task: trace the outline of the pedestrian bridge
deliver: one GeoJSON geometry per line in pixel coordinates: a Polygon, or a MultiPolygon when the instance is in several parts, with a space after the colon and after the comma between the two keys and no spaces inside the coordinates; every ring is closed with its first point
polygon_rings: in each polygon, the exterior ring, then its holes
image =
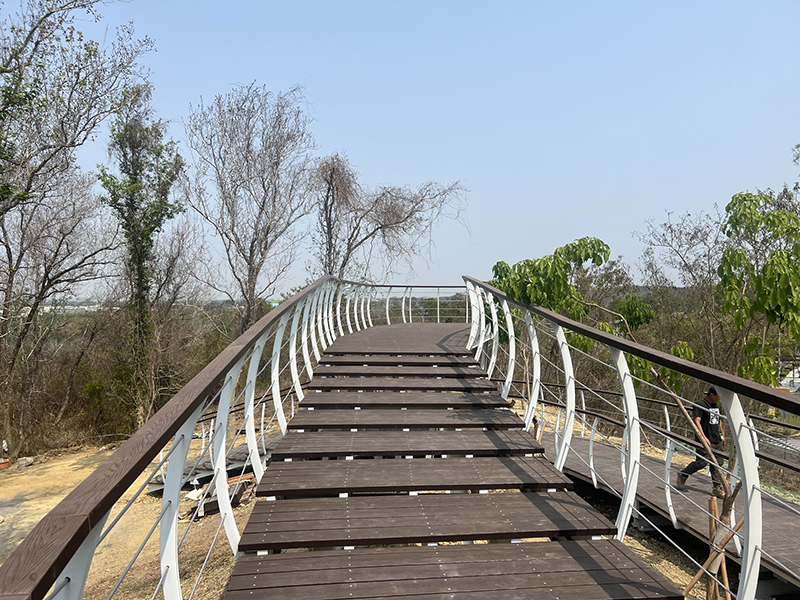
{"type": "Polygon", "coordinates": [[[785,489],[797,489],[800,469],[795,449],[786,439],[800,429],[762,416],[766,405],[800,416],[800,405],[788,394],[682,360],[588,327],[541,308],[517,304],[487,284],[466,276],[463,288],[374,286],[323,278],[274,309],[211,362],[115,454],[39,523],[0,569],[0,599],[147,598],[379,598],[412,596],[422,598],[679,598],[683,595],[622,543],[631,525],[666,534],[677,527],[707,541],[711,524],[727,559],[696,566],[716,579],[722,592],[737,598],[788,597],[800,587],[800,508],[785,489]],[[683,415],[694,399],[650,381],[638,381],[628,366],[631,356],[681,376],[685,390],[716,386],[735,451],[725,469],[738,493],[730,519],[718,517],[723,503],[709,497],[710,479],[694,475],[685,491],[673,488],[674,474],[696,446],[683,415]],[[151,522],[117,572],[99,572],[94,555],[114,549],[114,538],[130,536],[126,520],[147,492],[161,496],[151,522]],[[579,478],[618,497],[619,510],[610,520],[573,491],[579,478]]]}

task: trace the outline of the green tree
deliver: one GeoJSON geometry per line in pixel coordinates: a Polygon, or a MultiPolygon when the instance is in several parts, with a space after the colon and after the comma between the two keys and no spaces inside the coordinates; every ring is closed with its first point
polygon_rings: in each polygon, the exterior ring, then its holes
{"type": "Polygon", "coordinates": [[[724,231],[732,243],[723,253],[718,271],[720,279],[719,287],[724,297],[724,309],[729,313],[740,330],[757,326],[743,341],[742,351],[745,361],[739,368],[739,375],[767,384],[776,385],[779,377],[769,339],[771,332],[779,328],[793,347],[800,345],[800,205],[797,198],[797,190],[785,187],[778,193],[768,190],[764,192],[736,194],[725,208],[726,216],[723,226],[724,231]]]}
{"type": "Polygon", "coordinates": [[[149,364],[149,345],[153,332],[151,316],[151,292],[153,277],[154,250],[158,233],[163,229],[166,222],[185,209],[181,204],[171,199],[171,189],[182,171],[184,163],[173,140],[165,140],[166,126],[161,120],[155,120],[150,104],[151,88],[145,85],[137,88],[126,105],[112,123],[109,153],[116,163],[119,174],[114,174],[106,167],[99,165],[99,179],[107,195],[102,199],[112,210],[124,235],[126,278],[128,285],[128,307],[132,315],[133,332],[132,347],[137,425],[141,426],[148,417],[154,401],[151,381],[153,377],[149,364]]]}

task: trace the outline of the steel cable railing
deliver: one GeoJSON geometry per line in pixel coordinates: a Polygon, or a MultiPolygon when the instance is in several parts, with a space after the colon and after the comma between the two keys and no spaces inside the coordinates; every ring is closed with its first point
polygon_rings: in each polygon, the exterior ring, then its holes
{"type": "MultiPolygon", "coordinates": [[[[546,428],[553,432],[556,452],[553,463],[561,470],[570,452],[588,464],[594,483],[609,479],[596,471],[592,454],[598,430],[609,414],[617,417],[613,426],[621,430],[620,440],[611,442],[621,455],[622,489],[614,490],[621,499],[617,523],[620,538],[636,510],[635,503],[640,468],[648,478],[656,477],[662,482],[673,525],[687,515],[675,515],[676,507],[671,495],[678,492],[670,480],[675,470],[671,466],[675,451],[683,447],[691,451],[698,445],[687,437],[693,431],[680,424],[683,407],[696,405],[656,382],[635,375],[628,369],[628,357],[633,356],[639,364],[654,364],[677,374],[695,387],[714,385],[719,393],[727,429],[736,449],[737,462],[722,470],[734,483],[740,478],[744,488],[736,504],[744,515],[744,525],[735,539],[740,542],[742,567],[737,597],[752,598],[755,592],[762,555],[769,557],[762,536],[771,529],[762,524],[762,493],[766,501],[773,495],[762,489],[757,460],[766,456],[757,447],[760,437],[762,447],[770,440],[756,433],[743,411],[740,396],[800,415],[800,405],[787,395],[764,386],[680,359],[589,327],[542,308],[517,304],[501,291],[473,278],[465,277],[472,312],[470,346],[482,364],[506,370],[495,377],[498,383],[510,381],[515,392],[524,398],[526,428],[531,428],[538,404],[540,411],[539,435],[546,428]],[[643,443],[649,438],[654,449],[663,441],[663,473],[642,464],[643,443]],[[584,434],[592,419],[588,461],[573,448],[573,436],[584,434]],[[607,394],[594,393],[594,389],[609,389],[609,384],[597,385],[598,380],[609,383],[613,378],[622,389],[614,394],[620,403],[612,402],[607,394]],[[649,387],[657,397],[651,400],[638,398],[633,383],[649,387]],[[506,339],[527,357],[524,372],[506,339]],[[576,392],[579,388],[590,392],[578,408],[576,392]],[[497,306],[513,314],[506,326],[502,315],[498,315],[497,306]],[[543,382],[561,379],[559,391],[543,382]],[[517,381],[530,381],[523,389],[529,394],[521,394],[517,381]],[[497,347],[502,337],[508,348],[498,351],[497,347]],[[543,408],[551,402],[554,406],[552,412],[543,408]]],[[[785,575],[800,581],[800,574],[789,571],[785,575]]],[[[710,515],[703,507],[692,508],[696,513],[710,515]]],[[[777,464],[781,464],[777,457],[769,457],[777,464]]]]}
{"type": "Polygon", "coordinates": [[[21,598],[63,600],[82,597],[95,552],[107,536],[114,536],[146,489],[160,475],[163,486],[160,508],[144,538],[120,573],[110,574],[113,580],[103,595],[109,598],[126,596],[126,577],[137,568],[151,541],[158,539],[156,563],[161,566],[152,573],[152,599],[162,595],[166,600],[182,598],[182,582],[190,582],[189,599],[196,594],[218,539],[227,539],[232,555],[237,551],[239,536],[232,496],[238,492],[248,471],[259,481],[270,451],[264,441],[276,423],[279,435],[287,433],[287,408],[292,416],[296,402],[303,402],[304,388],[326,348],[345,333],[394,322],[470,322],[470,308],[464,286],[382,286],[322,278],[274,309],[220,354],[170,400],[149,422],[43,520],[0,568],[0,591],[21,598]],[[188,566],[196,561],[184,555],[185,542],[210,498],[215,497],[220,520],[199,568],[188,566]],[[207,481],[195,500],[182,533],[178,529],[182,489],[187,483],[207,481]],[[118,511],[114,506],[130,488],[132,495],[118,511]],[[265,426],[266,403],[272,401],[272,414],[265,426]],[[260,433],[256,434],[257,411],[261,412],[260,433]],[[104,527],[113,509],[116,513],[109,527],[104,527]],[[210,459],[210,473],[202,465],[210,459]],[[241,459],[233,456],[245,449],[241,459]]]}

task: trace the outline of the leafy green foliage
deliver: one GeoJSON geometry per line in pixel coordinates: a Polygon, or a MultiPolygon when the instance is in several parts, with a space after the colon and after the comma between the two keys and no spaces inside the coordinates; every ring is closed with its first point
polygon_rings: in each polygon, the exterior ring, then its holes
{"type": "Polygon", "coordinates": [[[656,317],[655,312],[651,305],[646,302],[643,298],[635,294],[626,294],[616,305],[615,310],[624,317],[632,331],[636,331],[641,326],[651,322],[656,317]]]}
{"type": "Polygon", "coordinates": [[[126,261],[131,288],[130,304],[137,312],[137,328],[140,339],[145,339],[148,329],[148,302],[151,283],[150,263],[157,235],[168,221],[185,209],[182,205],[170,199],[171,189],[183,169],[184,162],[173,140],[164,141],[166,125],[159,120],[154,120],[149,104],[151,89],[142,85],[132,96],[129,103],[112,124],[109,152],[117,161],[119,176],[98,164],[100,181],[107,194],[102,201],[112,209],[124,234],[126,245],[126,261]]]}
{"type": "Polygon", "coordinates": [[[779,195],[769,192],[760,194],[744,193],[736,194],[726,208],[724,232],[734,243],[724,251],[718,271],[720,279],[719,288],[723,296],[725,311],[732,315],[735,325],[741,330],[760,317],[764,320],[762,337],[750,336],[742,349],[746,362],[739,367],[739,375],[767,384],[776,385],[778,376],[770,348],[766,341],[766,332],[770,324],[778,324],[796,347],[800,342],[800,218],[794,194],[785,188],[779,195]]]}
{"type": "Polygon", "coordinates": [[[509,297],[523,304],[532,304],[545,307],[566,314],[576,320],[585,314],[586,306],[581,302],[582,297],[575,287],[574,277],[578,269],[588,262],[599,266],[609,259],[611,248],[600,239],[589,237],[584,237],[564,246],[557,248],[553,254],[536,259],[525,259],[511,266],[502,261],[495,264],[493,268],[494,279],[489,283],[505,292],[509,297]]]}

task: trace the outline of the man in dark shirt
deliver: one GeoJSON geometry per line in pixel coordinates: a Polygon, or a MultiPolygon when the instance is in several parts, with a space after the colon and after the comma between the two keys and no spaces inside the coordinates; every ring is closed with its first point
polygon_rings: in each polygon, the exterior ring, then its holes
{"type": "MultiPolygon", "coordinates": [[[[693,408],[693,419],[712,450],[723,449],[725,444],[719,405],[719,398],[715,388],[711,387],[704,398],[693,408]]],[[[688,476],[711,464],[709,455],[701,448],[697,448],[696,453],[696,459],[688,465],[678,474],[676,486],[680,490],[684,489],[688,476]]],[[[710,471],[713,485],[712,494],[718,497],[723,497],[723,487],[716,469],[710,465],[710,471]]]]}

